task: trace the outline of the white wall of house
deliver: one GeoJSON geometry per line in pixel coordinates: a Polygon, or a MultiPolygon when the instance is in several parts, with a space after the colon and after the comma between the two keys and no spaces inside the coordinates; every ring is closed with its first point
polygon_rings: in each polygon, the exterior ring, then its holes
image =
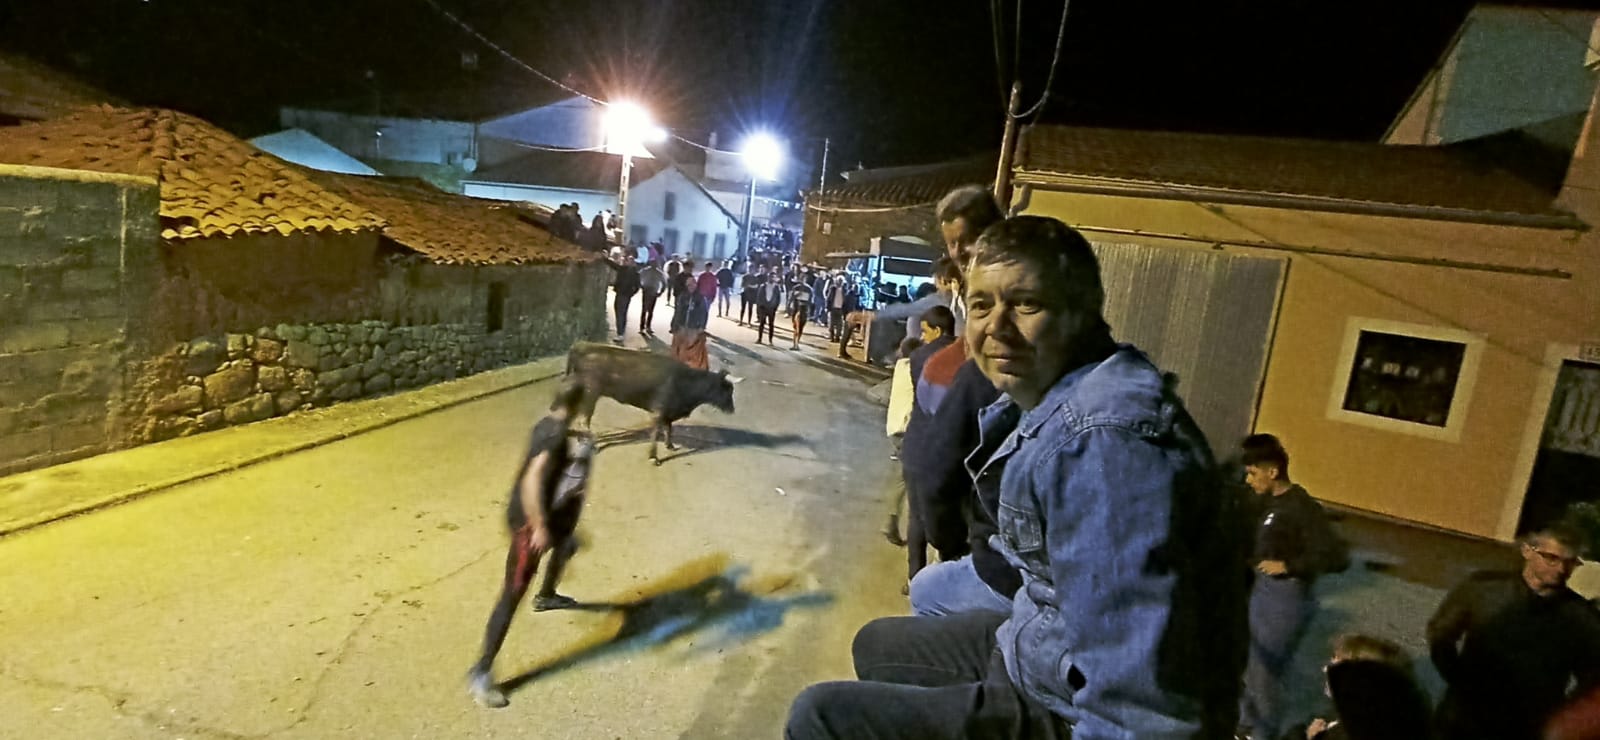
{"type": "Polygon", "coordinates": [[[474,181],[463,181],[463,192],[466,196],[507,201],[525,201],[539,204],[554,209],[565,203],[577,202],[586,226],[598,212],[604,210],[614,211],[617,206],[617,193],[555,188],[544,188],[536,186],[474,181]]]}
{"type": "Polygon", "coordinates": [[[475,155],[474,124],[456,121],[353,115],[342,113],[283,107],[280,111],[280,123],[287,128],[302,128],[348,154],[364,159],[382,159],[459,166],[475,155]]]}
{"type": "Polygon", "coordinates": [[[686,254],[699,259],[730,259],[735,256],[739,242],[741,224],[721,208],[714,199],[676,168],[667,167],[649,179],[630,187],[627,221],[630,241],[636,240],[641,231],[647,241],[660,241],[670,253],[686,254]],[[673,202],[671,218],[667,218],[669,197],[673,202]]]}
{"type": "Polygon", "coordinates": [[[290,129],[250,139],[251,144],[284,160],[322,171],[364,175],[380,175],[379,171],[348,155],[303,129],[290,129]]]}
{"type": "Polygon", "coordinates": [[[565,148],[580,148],[597,147],[603,144],[603,107],[585,98],[575,96],[558,102],[485,121],[480,126],[481,134],[534,145],[565,148]]]}

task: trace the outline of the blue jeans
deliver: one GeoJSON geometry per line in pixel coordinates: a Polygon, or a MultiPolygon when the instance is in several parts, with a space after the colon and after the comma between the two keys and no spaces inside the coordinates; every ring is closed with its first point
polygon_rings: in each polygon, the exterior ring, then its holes
{"type": "Polygon", "coordinates": [[[910,583],[909,594],[913,614],[920,616],[948,615],[981,612],[992,612],[1007,616],[1011,614],[1013,602],[991,588],[977,575],[970,554],[953,561],[946,561],[929,565],[917,572],[910,583]]]}
{"type": "Polygon", "coordinates": [[[1241,703],[1240,723],[1256,737],[1277,738],[1285,723],[1283,688],[1298,644],[1316,605],[1309,583],[1293,578],[1275,578],[1256,574],[1249,603],[1250,645],[1244,679],[1244,690],[1241,703]]]}

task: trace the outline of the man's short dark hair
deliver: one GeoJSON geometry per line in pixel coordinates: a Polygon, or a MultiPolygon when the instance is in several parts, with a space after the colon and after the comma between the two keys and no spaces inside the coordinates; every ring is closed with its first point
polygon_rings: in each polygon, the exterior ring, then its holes
{"type": "Polygon", "coordinates": [[[914,294],[914,298],[921,299],[933,294],[937,291],[937,287],[931,282],[924,282],[919,284],[914,294]]]}
{"type": "Polygon", "coordinates": [[[1572,522],[1565,520],[1559,520],[1529,533],[1522,538],[1522,543],[1535,547],[1540,540],[1548,540],[1556,542],[1580,555],[1585,556],[1589,555],[1591,550],[1588,536],[1586,532],[1572,522]]]}
{"type": "Polygon", "coordinates": [[[959,218],[963,219],[968,230],[975,234],[979,233],[1004,217],[990,190],[980,185],[967,185],[952,190],[942,198],[937,207],[937,217],[940,223],[950,223],[959,218]]]}
{"type": "Polygon", "coordinates": [[[946,306],[932,306],[921,315],[920,322],[934,328],[939,329],[947,336],[955,335],[955,318],[953,312],[946,306]]]}
{"type": "Polygon", "coordinates": [[[1240,459],[1241,463],[1246,466],[1260,466],[1269,465],[1277,468],[1281,480],[1289,481],[1289,457],[1279,439],[1271,434],[1260,433],[1247,436],[1241,444],[1242,453],[1240,459]]]}
{"type": "Polygon", "coordinates": [[[1029,266],[1041,272],[1042,284],[1054,292],[1064,295],[1071,308],[1102,317],[1104,294],[1098,261],[1088,241],[1078,232],[1057,219],[1037,216],[1019,216],[1003,220],[987,228],[979,238],[972,251],[971,267],[1018,262],[1029,266]]]}

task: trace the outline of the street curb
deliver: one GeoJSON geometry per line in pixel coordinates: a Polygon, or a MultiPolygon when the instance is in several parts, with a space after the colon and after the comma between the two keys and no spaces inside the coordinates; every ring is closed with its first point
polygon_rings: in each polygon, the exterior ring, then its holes
{"type": "MultiPolygon", "coordinates": [[[[79,497],[57,508],[6,520],[0,510],[0,537],[131,501],[158,492],[304,451],[495,395],[564,375],[564,368],[527,377],[511,379],[458,397],[447,398],[416,408],[406,409],[365,422],[358,422],[351,426],[332,429],[308,440],[237,457],[215,465],[191,468],[165,478],[94,497],[79,497]]],[[[0,478],[0,485],[30,476],[49,476],[49,471],[141,448],[134,447],[59,465],[0,478]]],[[[398,394],[354,401],[360,403],[374,404],[387,400],[394,404],[407,397],[414,399],[430,391],[439,392],[443,383],[398,394]]],[[[211,434],[233,431],[240,433],[254,425],[246,425],[216,431],[211,434]]],[[[527,365],[564,359],[552,356],[527,365]]],[[[480,375],[460,379],[485,381],[480,375]]],[[[349,409],[353,414],[366,409],[349,409]]],[[[278,417],[286,421],[296,417],[278,417]]],[[[198,435],[187,439],[197,439],[206,435],[198,435]]]]}

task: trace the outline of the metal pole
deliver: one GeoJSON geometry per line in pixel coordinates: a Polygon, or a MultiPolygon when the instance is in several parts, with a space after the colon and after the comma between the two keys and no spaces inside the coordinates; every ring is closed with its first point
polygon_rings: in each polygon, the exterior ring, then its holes
{"type": "Polygon", "coordinates": [[[622,233],[619,239],[625,240],[627,232],[626,210],[629,187],[632,154],[624,151],[622,164],[617,212],[619,229],[622,233]]]}
{"type": "Polygon", "coordinates": [[[826,177],[826,172],[829,150],[830,141],[826,136],[824,139],[824,149],[818,187],[819,193],[825,189],[826,177]]]}
{"type": "Polygon", "coordinates": [[[994,196],[1002,210],[1009,211],[1012,193],[1010,179],[1012,161],[1015,153],[1017,134],[1017,113],[1020,106],[1021,85],[1020,81],[1013,84],[1011,95],[1007,110],[1006,119],[994,186],[994,196]]]}
{"type": "Polygon", "coordinates": [[[736,260],[740,264],[746,264],[751,238],[751,224],[753,213],[753,201],[755,196],[756,178],[752,172],[749,193],[745,210],[744,229],[743,237],[736,260]]]}

